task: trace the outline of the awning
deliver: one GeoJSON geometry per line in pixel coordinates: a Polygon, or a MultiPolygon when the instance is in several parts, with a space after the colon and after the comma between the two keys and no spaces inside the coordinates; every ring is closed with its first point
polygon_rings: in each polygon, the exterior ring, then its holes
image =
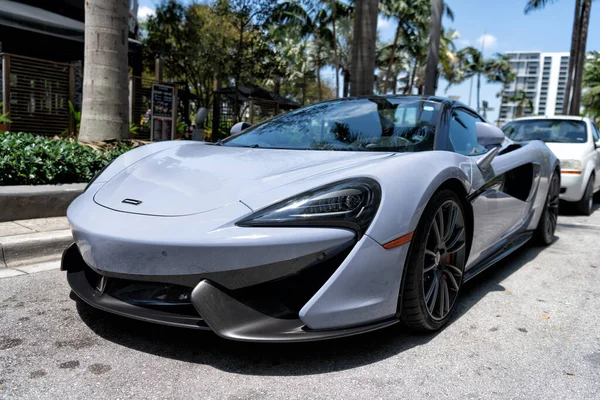
{"type": "Polygon", "coordinates": [[[84,42],[84,23],[55,13],[25,4],[19,3],[12,1],[4,0],[0,2],[0,25],[6,26],[58,37],[70,40],[84,42]]]}
{"type": "MultiPolygon", "coordinates": [[[[63,16],[59,14],[26,4],[16,2],[7,0],[0,0],[0,25],[35,32],[40,34],[58,37],[69,40],[84,42],[85,26],[83,22],[63,16]]],[[[141,42],[129,37],[129,47],[141,47],[141,42]]]]}

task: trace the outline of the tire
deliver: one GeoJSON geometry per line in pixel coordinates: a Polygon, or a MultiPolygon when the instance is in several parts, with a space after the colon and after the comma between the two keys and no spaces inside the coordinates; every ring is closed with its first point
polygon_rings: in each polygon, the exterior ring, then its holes
{"type": "Polygon", "coordinates": [[[466,258],[467,232],[466,216],[461,200],[455,192],[450,190],[441,190],[434,195],[425,209],[417,227],[410,247],[406,265],[405,281],[402,289],[400,317],[405,326],[416,331],[436,331],[446,324],[452,313],[462,286],[466,258]]]}
{"type": "Polygon", "coordinates": [[[547,195],[545,201],[544,207],[537,227],[534,233],[534,238],[537,243],[544,246],[550,245],[552,243],[557,224],[559,205],[560,181],[560,177],[559,173],[555,171],[551,177],[547,195]]]}
{"type": "Polygon", "coordinates": [[[593,205],[594,201],[593,196],[594,176],[592,175],[589,180],[582,198],[579,202],[576,203],[576,207],[580,214],[588,216],[592,213],[593,205]]]}

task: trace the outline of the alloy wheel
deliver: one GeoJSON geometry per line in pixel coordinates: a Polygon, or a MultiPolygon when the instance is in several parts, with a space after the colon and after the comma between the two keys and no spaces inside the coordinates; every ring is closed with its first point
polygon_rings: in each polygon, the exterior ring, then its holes
{"type": "Polygon", "coordinates": [[[545,214],[546,222],[546,233],[552,238],[556,229],[559,209],[559,201],[560,183],[558,175],[554,174],[551,181],[547,197],[546,216],[545,214]]]}
{"type": "Polygon", "coordinates": [[[426,307],[430,316],[435,320],[444,319],[452,309],[463,281],[463,271],[466,253],[466,236],[464,219],[460,206],[453,200],[448,200],[441,205],[436,212],[430,227],[426,241],[423,268],[423,293],[426,307]]]}

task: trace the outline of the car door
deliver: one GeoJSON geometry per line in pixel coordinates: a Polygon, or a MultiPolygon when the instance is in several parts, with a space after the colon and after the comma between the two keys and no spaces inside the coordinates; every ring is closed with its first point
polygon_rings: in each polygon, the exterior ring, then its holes
{"type": "MultiPolygon", "coordinates": [[[[467,269],[477,261],[494,251],[494,246],[508,236],[522,225],[525,214],[530,190],[525,190],[527,183],[531,186],[534,166],[523,161],[527,157],[520,157],[517,150],[510,152],[502,152],[497,155],[492,162],[491,167],[484,171],[475,166],[473,170],[473,192],[470,197],[474,215],[474,233],[469,259],[466,266],[467,269]],[[529,175],[529,182],[525,179],[520,179],[521,175],[525,176],[529,175]],[[525,189],[518,189],[524,185],[525,189]]],[[[476,123],[485,121],[467,108],[454,108],[451,115],[449,138],[454,151],[471,157],[473,164],[488,151],[477,143],[476,123]]]]}
{"type": "MultiPolygon", "coordinates": [[[[591,129],[593,138],[594,146],[594,150],[593,159],[595,166],[595,176],[598,177],[600,176],[600,147],[597,146],[600,140],[600,134],[595,124],[591,122],[591,129]]],[[[599,190],[597,189],[600,188],[600,179],[597,178],[595,181],[595,190],[599,190]]]]}

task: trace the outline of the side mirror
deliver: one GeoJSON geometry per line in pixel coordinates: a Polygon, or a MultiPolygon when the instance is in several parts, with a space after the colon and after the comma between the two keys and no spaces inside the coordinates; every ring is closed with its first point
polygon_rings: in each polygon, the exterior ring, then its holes
{"type": "Polygon", "coordinates": [[[600,148],[600,139],[594,143],[596,149],[600,148]]]}
{"type": "Polygon", "coordinates": [[[505,138],[504,132],[496,126],[483,122],[476,122],[476,132],[478,144],[486,148],[493,147],[484,155],[478,159],[477,164],[481,170],[485,170],[489,168],[493,160],[498,153],[505,138]]]}
{"type": "Polygon", "coordinates": [[[253,125],[247,122],[239,122],[232,126],[230,133],[232,135],[238,134],[252,126],[253,125]]]}
{"type": "Polygon", "coordinates": [[[500,146],[504,142],[505,138],[504,132],[499,128],[491,124],[483,122],[476,122],[476,133],[478,144],[482,146],[487,148],[496,146],[500,146]]]}

